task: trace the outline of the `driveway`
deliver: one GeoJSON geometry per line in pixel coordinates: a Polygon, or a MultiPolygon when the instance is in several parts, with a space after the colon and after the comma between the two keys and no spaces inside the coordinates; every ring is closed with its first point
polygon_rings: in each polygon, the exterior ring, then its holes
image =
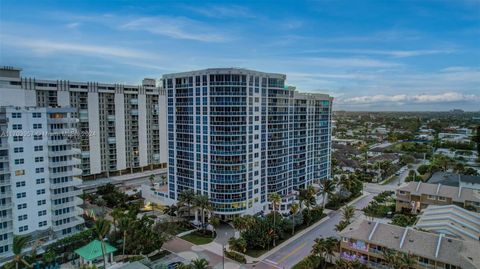
{"type": "Polygon", "coordinates": [[[216,229],[217,233],[217,235],[214,241],[214,242],[222,245],[226,245],[228,242],[229,238],[233,237],[235,234],[235,229],[228,224],[222,222],[218,228],[216,229]]]}

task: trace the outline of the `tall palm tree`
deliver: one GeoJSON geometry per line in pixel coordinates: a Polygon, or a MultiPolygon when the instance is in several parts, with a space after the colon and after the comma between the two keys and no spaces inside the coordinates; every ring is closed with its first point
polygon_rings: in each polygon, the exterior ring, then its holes
{"type": "Polygon", "coordinates": [[[290,207],[290,212],[292,215],[292,235],[296,234],[295,233],[295,217],[298,212],[300,207],[298,203],[292,203],[290,207]]]}
{"type": "Polygon", "coordinates": [[[338,244],[338,240],[332,237],[327,237],[329,238],[318,238],[314,240],[314,244],[312,248],[312,254],[322,257],[324,259],[323,268],[326,268],[326,263],[332,261],[332,258],[334,254],[335,249],[336,249],[338,244]]]}
{"type": "Polygon", "coordinates": [[[320,185],[320,193],[321,193],[323,197],[322,206],[323,210],[325,207],[325,201],[328,196],[334,193],[335,189],[335,182],[332,180],[323,180],[320,185]]]}
{"type": "Polygon", "coordinates": [[[199,208],[201,211],[201,220],[202,228],[204,233],[206,232],[205,221],[205,211],[211,209],[211,204],[208,196],[204,195],[196,195],[195,198],[194,202],[195,206],[199,208]]]}
{"type": "Polygon", "coordinates": [[[106,261],[105,256],[106,248],[104,240],[106,236],[109,232],[111,227],[111,223],[107,220],[102,218],[100,218],[95,221],[93,228],[93,231],[97,238],[101,243],[102,253],[104,268],[106,268],[106,261]]]}
{"type": "Polygon", "coordinates": [[[189,189],[182,191],[179,195],[179,202],[188,208],[188,220],[190,220],[191,214],[191,208],[194,202],[196,196],[194,191],[190,189],[189,189]]]}
{"type": "Polygon", "coordinates": [[[123,218],[119,219],[119,227],[123,234],[123,240],[122,255],[126,255],[125,254],[126,241],[127,233],[132,223],[132,220],[128,217],[124,216],[123,218]]]}
{"type": "Polygon", "coordinates": [[[110,214],[113,220],[114,231],[116,232],[117,231],[117,227],[118,221],[124,214],[123,210],[120,208],[114,208],[110,214]]]}
{"type": "Polygon", "coordinates": [[[316,205],[315,192],[314,187],[310,186],[305,189],[301,189],[299,192],[299,199],[300,207],[301,209],[304,205],[307,209],[310,209],[310,207],[316,205]]]}
{"type": "Polygon", "coordinates": [[[394,269],[401,269],[401,261],[398,259],[400,258],[396,252],[392,250],[385,249],[382,254],[383,258],[385,261],[386,265],[387,265],[394,269]]]}
{"type": "MultiPolygon", "coordinates": [[[[276,228],[276,214],[282,198],[281,197],[278,193],[273,193],[269,195],[269,200],[272,204],[273,214],[273,221],[274,231],[276,228]]],[[[274,236],[273,239],[273,246],[276,246],[276,242],[275,237],[277,236],[274,236]]]]}
{"type": "Polygon", "coordinates": [[[210,268],[209,262],[206,259],[202,258],[203,259],[198,259],[192,260],[191,267],[193,269],[206,269],[210,268]]]}
{"type": "Polygon", "coordinates": [[[31,266],[23,257],[22,252],[23,250],[31,239],[31,237],[29,236],[14,236],[13,241],[12,251],[14,255],[12,266],[14,265],[16,269],[20,268],[20,264],[23,264],[28,267],[32,267],[31,266]]]}
{"type": "Polygon", "coordinates": [[[353,217],[354,217],[355,213],[355,207],[352,205],[347,205],[342,209],[342,213],[343,219],[346,223],[350,224],[353,217]]]}

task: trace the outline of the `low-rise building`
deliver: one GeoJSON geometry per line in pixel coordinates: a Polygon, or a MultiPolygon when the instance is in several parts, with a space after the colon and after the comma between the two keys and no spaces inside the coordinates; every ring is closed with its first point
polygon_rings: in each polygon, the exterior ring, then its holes
{"type": "Polygon", "coordinates": [[[434,184],[419,182],[410,182],[400,187],[396,190],[396,211],[403,211],[408,210],[415,214],[419,213],[423,209],[430,205],[448,205],[453,204],[465,208],[475,209],[478,213],[480,210],[480,192],[477,190],[459,187],[447,186],[440,184],[434,184]]]}
{"type": "Polygon", "coordinates": [[[457,187],[468,188],[480,190],[480,176],[465,175],[449,172],[442,172],[440,171],[433,174],[428,181],[428,183],[435,184],[439,184],[457,187]]]}
{"type": "Polygon", "coordinates": [[[466,210],[455,205],[449,205],[441,206],[431,205],[422,211],[422,213],[419,217],[415,225],[416,228],[440,234],[444,234],[448,236],[466,240],[473,240],[478,242],[480,238],[480,214],[466,210]]]}
{"type": "Polygon", "coordinates": [[[454,268],[471,269],[480,268],[480,243],[477,241],[461,240],[423,231],[416,230],[410,227],[406,228],[388,224],[363,220],[364,221],[354,223],[338,234],[342,237],[340,245],[340,258],[347,260],[357,260],[367,265],[371,268],[379,268],[384,269],[393,267],[385,261],[384,251],[393,251],[412,255],[416,263],[412,268],[454,268]]]}

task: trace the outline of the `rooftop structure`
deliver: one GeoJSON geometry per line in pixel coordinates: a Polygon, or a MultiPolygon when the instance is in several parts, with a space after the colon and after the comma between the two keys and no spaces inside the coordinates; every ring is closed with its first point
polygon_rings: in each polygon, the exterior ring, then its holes
{"type": "Polygon", "coordinates": [[[449,205],[439,206],[431,205],[423,210],[414,227],[424,230],[434,232],[440,234],[445,234],[449,236],[467,240],[473,240],[478,242],[480,239],[480,214],[466,210],[455,205],[449,205]]]}
{"type": "Polygon", "coordinates": [[[454,204],[464,208],[470,208],[478,212],[480,211],[480,191],[468,188],[456,187],[439,184],[434,184],[419,182],[410,182],[396,189],[396,194],[397,200],[396,207],[396,211],[409,210],[413,213],[417,213],[429,205],[447,205],[454,204]]]}
{"type": "Polygon", "coordinates": [[[384,259],[383,252],[386,250],[391,250],[399,252],[412,254],[416,262],[415,268],[452,268],[473,269],[480,268],[480,242],[469,241],[456,239],[432,233],[416,230],[410,227],[405,228],[398,226],[365,220],[363,221],[354,223],[338,234],[342,237],[340,249],[342,259],[353,260],[358,260],[373,268],[390,268],[384,259]]]}

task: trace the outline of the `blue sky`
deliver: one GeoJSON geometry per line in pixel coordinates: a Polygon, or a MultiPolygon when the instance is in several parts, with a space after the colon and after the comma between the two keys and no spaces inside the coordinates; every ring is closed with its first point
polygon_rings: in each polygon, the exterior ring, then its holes
{"type": "Polygon", "coordinates": [[[65,79],[137,84],[145,77],[159,78],[166,73],[214,67],[240,67],[287,74],[287,82],[302,91],[328,93],[335,96],[335,109],[362,110],[445,110],[456,108],[480,111],[480,0],[428,1],[240,1],[40,1],[1,0],[0,5],[0,64],[22,67],[24,76],[51,79],[65,79]]]}

